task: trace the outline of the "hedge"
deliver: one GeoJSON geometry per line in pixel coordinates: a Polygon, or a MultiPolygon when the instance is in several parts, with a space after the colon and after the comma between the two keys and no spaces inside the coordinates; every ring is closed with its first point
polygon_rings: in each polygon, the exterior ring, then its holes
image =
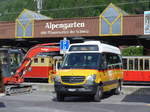
{"type": "Polygon", "coordinates": [[[137,46],[139,47],[133,46],[129,46],[131,47],[125,48],[122,50],[122,55],[125,56],[143,56],[143,46],[137,46]]]}

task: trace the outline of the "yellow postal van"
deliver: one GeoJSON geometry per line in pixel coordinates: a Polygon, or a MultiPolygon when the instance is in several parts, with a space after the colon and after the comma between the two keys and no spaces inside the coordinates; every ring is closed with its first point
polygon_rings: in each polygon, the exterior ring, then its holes
{"type": "Polygon", "coordinates": [[[54,85],[58,101],[63,101],[65,96],[76,95],[80,96],[83,95],[87,95],[91,97],[96,101],[100,101],[103,93],[104,92],[110,91],[116,94],[119,94],[121,90],[122,78],[123,80],[122,62],[120,50],[116,47],[96,41],[88,41],[83,43],[71,44],[64,58],[64,60],[60,67],[57,71],[55,78],[55,82],[54,85]]]}

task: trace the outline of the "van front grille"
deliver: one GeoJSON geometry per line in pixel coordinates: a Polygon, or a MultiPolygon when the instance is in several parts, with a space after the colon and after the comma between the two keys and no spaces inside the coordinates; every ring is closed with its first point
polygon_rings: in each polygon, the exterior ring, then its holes
{"type": "Polygon", "coordinates": [[[85,76],[63,76],[61,77],[62,81],[62,82],[67,83],[81,83],[85,80],[85,76]]]}

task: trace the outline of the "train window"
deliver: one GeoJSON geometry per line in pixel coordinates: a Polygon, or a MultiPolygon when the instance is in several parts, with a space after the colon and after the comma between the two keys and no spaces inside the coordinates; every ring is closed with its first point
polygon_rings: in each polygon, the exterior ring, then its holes
{"type": "Polygon", "coordinates": [[[150,70],[150,59],[142,57],[143,58],[139,57],[141,58],[135,58],[137,57],[133,58],[123,58],[123,68],[126,70],[150,70]]]}
{"type": "Polygon", "coordinates": [[[139,62],[138,59],[135,59],[134,62],[134,69],[137,70],[138,70],[139,66],[138,68],[139,63],[138,65],[139,62]]]}
{"type": "Polygon", "coordinates": [[[127,59],[123,59],[123,69],[127,69],[127,59]]]}
{"type": "Polygon", "coordinates": [[[133,60],[129,59],[129,70],[133,70],[133,60]]]}
{"type": "Polygon", "coordinates": [[[53,59],[51,58],[49,58],[49,63],[52,64],[53,62],[52,63],[53,59]]]}
{"type": "Polygon", "coordinates": [[[44,58],[41,58],[41,63],[44,63],[44,58]]]}
{"type": "Polygon", "coordinates": [[[144,61],[144,68],[145,70],[149,70],[149,61],[150,60],[146,59],[144,61]]]}
{"type": "Polygon", "coordinates": [[[143,70],[143,59],[140,59],[140,66],[139,64],[140,70],[143,70]]]}
{"type": "Polygon", "coordinates": [[[49,64],[50,66],[54,63],[53,62],[52,60],[49,60],[49,64]]]}
{"type": "Polygon", "coordinates": [[[38,58],[34,58],[34,63],[38,63],[38,58]]]}

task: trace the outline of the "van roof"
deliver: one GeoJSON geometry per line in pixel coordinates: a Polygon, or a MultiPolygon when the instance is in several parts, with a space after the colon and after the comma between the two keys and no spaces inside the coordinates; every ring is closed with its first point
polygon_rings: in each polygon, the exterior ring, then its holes
{"type": "Polygon", "coordinates": [[[100,53],[104,52],[108,52],[117,54],[121,54],[120,49],[114,46],[107,44],[102,43],[99,41],[86,41],[82,43],[70,44],[68,51],[65,53],[75,53],[88,52],[92,52],[90,53],[95,52],[100,52],[100,53]],[[70,51],[70,48],[73,46],[80,46],[81,45],[97,45],[98,47],[98,51],[70,51]]]}

